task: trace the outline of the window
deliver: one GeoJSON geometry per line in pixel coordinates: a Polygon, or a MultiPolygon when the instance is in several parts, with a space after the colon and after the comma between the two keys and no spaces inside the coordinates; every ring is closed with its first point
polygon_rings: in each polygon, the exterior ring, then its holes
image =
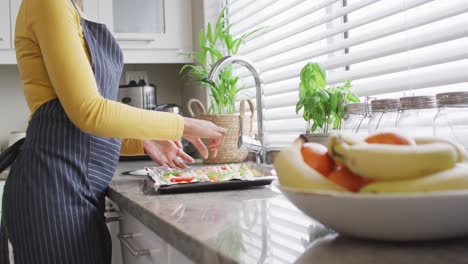
{"type": "MultiPolygon", "coordinates": [[[[265,142],[269,150],[274,150],[292,142],[299,134],[305,132],[306,122],[295,114],[295,105],[298,99],[299,72],[306,62],[313,61],[322,63],[327,70],[328,85],[337,85],[348,79],[352,81],[353,91],[360,96],[374,96],[379,98],[396,97],[411,95],[433,95],[440,92],[468,90],[468,0],[293,0],[289,1],[269,0],[226,0],[228,18],[234,35],[239,35],[254,29],[263,28],[260,32],[250,37],[239,53],[252,61],[262,73],[265,100],[264,113],[265,142]]],[[[254,93],[254,82],[246,70],[239,68],[238,71],[247,90],[254,93]]]]}

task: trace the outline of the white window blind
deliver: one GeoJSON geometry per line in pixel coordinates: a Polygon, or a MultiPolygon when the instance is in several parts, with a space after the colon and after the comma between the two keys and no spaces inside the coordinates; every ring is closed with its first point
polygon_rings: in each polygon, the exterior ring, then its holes
{"type": "MultiPolygon", "coordinates": [[[[228,20],[232,27],[231,32],[237,36],[259,28],[265,28],[248,39],[238,54],[250,59],[261,72],[265,97],[264,110],[264,121],[265,139],[268,149],[277,149],[293,141],[299,134],[305,132],[306,122],[295,114],[295,105],[298,99],[299,72],[306,62],[320,62],[327,69],[328,85],[337,85],[346,80],[351,80],[353,92],[360,96],[390,97],[417,94],[432,94],[449,91],[468,90],[468,1],[464,0],[293,0],[289,1],[269,0],[226,0],[228,20]]],[[[254,94],[254,82],[245,69],[239,68],[238,72],[248,92],[254,94]]]]}

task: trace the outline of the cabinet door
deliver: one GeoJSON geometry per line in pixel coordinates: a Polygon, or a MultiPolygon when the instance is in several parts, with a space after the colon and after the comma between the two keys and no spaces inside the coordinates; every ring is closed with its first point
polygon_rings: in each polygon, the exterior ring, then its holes
{"type": "MultiPolygon", "coordinates": [[[[4,179],[3,181],[0,181],[0,206],[2,203],[3,191],[5,183],[4,179]]],[[[0,208],[0,220],[1,218],[1,206],[0,208]]]]}
{"type": "Polygon", "coordinates": [[[120,230],[123,263],[134,264],[167,264],[167,243],[165,242],[157,235],[138,220],[125,211],[120,211],[121,219],[119,228],[120,230]],[[150,252],[149,254],[136,256],[131,252],[130,248],[137,251],[146,250],[150,252]]]}
{"type": "Polygon", "coordinates": [[[11,43],[10,12],[10,0],[0,0],[0,49],[7,49],[11,48],[11,43]]]}
{"type": "Polygon", "coordinates": [[[87,19],[91,21],[99,22],[99,1],[95,0],[83,0],[83,11],[85,14],[87,19]]]}
{"type": "Polygon", "coordinates": [[[14,48],[14,40],[15,32],[16,20],[21,4],[22,1],[20,0],[11,0],[10,3],[10,12],[11,20],[10,18],[11,32],[11,47],[14,48]]]}
{"type": "Polygon", "coordinates": [[[106,24],[112,31],[123,48],[152,49],[191,49],[191,1],[183,0],[141,0],[137,1],[119,0],[101,0],[99,6],[99,17],[101,22],[106,24]]]}

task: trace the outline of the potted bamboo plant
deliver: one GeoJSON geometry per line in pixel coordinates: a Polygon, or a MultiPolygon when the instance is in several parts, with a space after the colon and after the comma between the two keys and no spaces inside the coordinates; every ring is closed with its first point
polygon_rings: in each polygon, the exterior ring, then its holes
{"type": "Polygon", "coordinates": [[[299,96],[299,100],[296,105],[296,115],[302,110],[303,119],[308,122],[305,136],[311,141],[326,144],[329,135],[331,130],[339,130],[345,113],[343,108],[347,103],[354,102],[359,102],[359,98],[354,95],[350,90],[351,86],[350,81],[346,80],[343,85],[334,87],[326,87],[326,73],[323,67],[318,63],[307,63],[300,72],[299,96]]]}
{"type": "Polygon", "coordinates": [[[189,112],[193,117],[211,121],[216,124],[228,129],[224,144],[218,152],[217,157],[210,157],[204,160],[205,163],[217,163],[240,162],[244,161],[249,153],[246,151],[237,147],[240,133],[240,122],[242,122],[243,132],[246,134],[252,134],[253,111],[254,113],[253,105],[249,98],[241,101],[240,114],[236,114],[236,100],[241,96],[247,96],[243,91],[244,87],[240,86],[239,81],[240,77],[236,75],[232,66],[228,66],[222,69],[217,80],[213,81],[208,80],[208,75],[214,64],[219,60],[228,55],[236,55],[247,37],[256,32],[254,31],[245,34],[237,38],[233,37],[230,32],[232,25],[226,25],[225,12],[224,8],[218,17],[215,25],[208,23],[206,29],[202,29],[199,34],[199,50],[186,55],[195,60],[195,63],[184,65],[181,69],[180,73],[188,80],[196,83],[209,90],[209,105],[208,112],[201,102],[195,99],[189,100],[188,107],[189,112]],[[251,115],[245,116],[244,112],[245,108],[245,102],[249,104],[251,115]],[[198,112],[195,112],[193,108],[197,108],[198,112]]]}

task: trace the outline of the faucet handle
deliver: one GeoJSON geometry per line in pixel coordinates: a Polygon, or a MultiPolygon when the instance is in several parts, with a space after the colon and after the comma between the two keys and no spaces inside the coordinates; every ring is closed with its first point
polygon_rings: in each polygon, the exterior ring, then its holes
{"type": "Polygon", "coordinates": [[[240,122],[239,126],[240,130],[240,134],[238,142],[238,148],[244,148],[252,152],[259,153],[262,149],[262,145],[258,138],[257,134],[256,133],[253,137],[250,133],[250,135],[246,135],[245,136],[243,127],[244,125],[244,115],[240,115],[240,122]]]}
{"type": "Polygon", "coordinates": [[[240,148],[244,148],[252,152],[258,153],[261,152],[262,148],[262,145],[260,141],[254,138],[249,136],[241,135],[238,142],[238,147],[240,148]]]}

